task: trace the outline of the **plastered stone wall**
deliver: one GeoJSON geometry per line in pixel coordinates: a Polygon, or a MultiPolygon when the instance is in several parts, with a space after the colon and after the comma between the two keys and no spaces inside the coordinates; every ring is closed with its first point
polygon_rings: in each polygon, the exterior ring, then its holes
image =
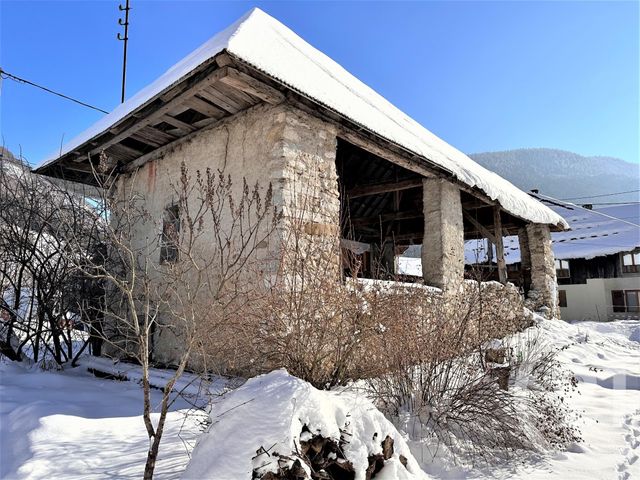
{"type": "Polygon", "coordinates": [[[527,306],[534,311],[540,311],[548,318],[554,317],[559,318],[560,312],[558,305],[556,271],[550,231],[549,226],[540,224],[530,224],[526,227],[530,257],[531,277],[531,288],[528,294],[527,306]]]}
{"type": "Polygon", "coordinates": [[[435,178],[424,178],[423,184],[424,219],[425,223],[422,253],[422,262],[423,276],[426,284],[444,289],[446,291],[455,291],[462,284],[464,272],[464,232],[460,191],[457,186],[443,179],[435,178]]]}
{"type": "MultiPolygon", "coordinates": [[[[231,117],[213,127],[205,129],[194,136],[159,155],[130,174],[120,176],[118,180],[118,194],[121,198],[135,194],[146,211],[136,223],[132,236],[133,247],[144,252],[156,266],[160,261],[160,240],[165,209],[177,201],[177,189],[180,179],[182,162],[187,167],[191,176],[195,177],[197,171],[204,172],[209,168],[214,174],[221,171],[230,176],[233,183],[233,194],[236,199],[240,198],[244,178],[251,187],[257,183],[263,195],[271,182],[274,189],[274,204],[283,196],[278,190],[282,185],[276,181],[280,178],[284,163],[283,139],[287,112],[285,105],[273,106],[261,104],[231,117]]],[[[153,359],[157,362],[173,365],[184,348],[184,335],[176,325],[167,325],[155,330],[153,359]]],[[[205,223],[203,233],[198,239],[200,250],[205,258],[212,250],[214,225],[205,223]]],[[[273,238],[274,243],[267,242],[258,249],[257,256],[263,256],[269,268],[274,268],[274,262],[268,263],[270,257],[277,249],[277,238],[273,238]]],[[[221,228],[230,228],[231,219],[227,218],[221,228]]],[[[191,363],[190,368],[199,368],[191,363]]],[[[193,204],[197,204],[197,199],[193,198],[193,204]]]]}
{"type": "MultiPolygon", "coordinates": [[[[270,183],[273,189],[273,204],[283,215],[274,234],[257,252],[263,268],[261,272],[249,272],[255,282],[261,282],[281,271],[283,260],[281,254],[290,242],[292,227],[300,227],[306,246],[303,250],[311,263],[320,251],[327,254],[321,261],[314,261],[318,265],[334,265],[337,272],[340,264],[335,247],[339,226],[339,195],[335,160],[337,139],[335,128],[310,115],[287,104],[274,106],[262,104],[235,115],[164,152],[135,171],[118,178],[117,195],[124,198],[133,194],[138,197],[145,211],[133,230],[133,245],[159,265],[162,222],[165,209],[177,201],[176,185],[179,181],[183,161],[192,176],[208,169],[215,173],[219,170],[230,176],[234,184],[234,194],[240,194],[243,177],[251,187],[256,182],[264,194],[270,183]]],[[[157,329],[154,340],[154,361],[166,364],[174,364],[184,347],[184,338],[174,324],[157,329]]],[[[205,224],[200,246],[205,257],[207,253],[207,234],[214,226],[205,224]]],[[[198,360],[190,363],[191,368],[199,369],[198,360]]]]}

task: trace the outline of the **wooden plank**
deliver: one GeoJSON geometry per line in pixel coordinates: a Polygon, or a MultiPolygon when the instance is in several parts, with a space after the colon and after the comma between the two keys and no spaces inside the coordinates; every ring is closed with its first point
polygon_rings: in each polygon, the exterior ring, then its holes
{"type": "Polygon", "coordinates": [[[198,97],[199,96],[195,96],[185,101],[185,105],[189,106],[192,109],[206,116],[218,119],[224,117],[227,113],[223,110],[198,97]]]}
{"type": "Polygon", "coordinates": [[[182,130],[187,133],[193,132],[197,129],[191,125],[186,123],[171,116],[167,114],[162,116],[160,120],[169,124],[175,127],[180,130],[182,130]]]}
{"type": "Polygon", "coordinates": [[[141,139],[144,141],[150,142],[159,146],[174,140],[177,136],[171,134],[152,127],[148,126],[135,133],[131,138],[141,139]]]}
{"type": "Polygon", "coordinates": [[[494,244],[498,243],[495,236],[491,231],[485,227],[480,223],[470,214],[467,211],[463,210],[463,217],[467,220],[477,229],[480,234],[484,235],[484,237],[488,239],[494,244]]]}
{"type": "Polygon", "coordinates": [[[417,178],[394,182],[387,182],[383,183],[357,186],[346,192],[347,196],[351,199],[368,196],[409,189],[414,188],[421,187],[423,183],[423,178],[417,178]]]}
{"type": "Polygon", "coordinates": [[[506,264],[504,256],[503,233],[500,211],[500,207],[495,206],[493,212],[494,221],[495,241],[494,243],[496,247],[496,259],[500,283],[506,284],[508,278],[506,264]]]}
{"type": "Polygon", "coordinates": [[[215,83],[215,88],[227,97],[233,100],[237,103],[243,107],[243,109],[261,102],[261,99],[252,96],[238,89],[219,81],[215,83]]]}
{"type": "Polygon", "coordinates": [[[391,212],[369,217],[364,217],[354,218],[350,219],[350,223],[354,225],[361,225],[382,222],[406,220],[421,218],[423,218],[423,212],[414,210],[409,211],[391,212]]]}
{"type": "Polygon", "coordinates": [[[119,143],[110,147],[110,151],[113,150],[119,151],[123,155],[135,158],[136,157],[142,155],[143,153],[142,151],[126,146],[121,143],[119,143]]]}
{"type": "Polygon", "coordinates": [[[228,66],[214,71],[189,89],[181,93],[149,115],[145,118],[138,121],[133,125],[89,152],[89,155],[95,155],[102,151],[139,131],[147,126],[158,123],[160,118],[179,107],[187,98],[191,98],[212,83],[221,79],[228,75],[228,66]]]}
{"type": "Polygon", "coordinates": [[[216,89],[211,86],[199,92],[200,96],[231,114],[234,114],[242,110],[243,106],[239,104],[232,99],[229,98],[216,89]]]}
{"type": "Polygon", "coordinates": [[[220,80],[220,81],[237,89],[250,94],[270,104],[278,104],[285,100],[285,96],[280,91],[246,74],[232,68],[229,67],[229,74],[220,80]]]}
{"type": "MultiPolygon", "coordinates": [[[[164,153],[189,140],[200,133],[203,130],[201,129],[176,139],[150,152],[143,155],[129,163],[122,168],[122,171],[126,173],[132,172],[157,156],[164,154],[164,153]]],[[[215,121],[212,119],[206,119],[214,122],[208,126],[214,129],[216,125],[224,121],[225,118],[215,121]]]]}
{"type": "Polygon", "coordinates": [[[199,129],[200,129],[215,123],[222,119],[219,118],[207,118],[200,120],[193,123],[193,126],[198,128],[199,129]]]}

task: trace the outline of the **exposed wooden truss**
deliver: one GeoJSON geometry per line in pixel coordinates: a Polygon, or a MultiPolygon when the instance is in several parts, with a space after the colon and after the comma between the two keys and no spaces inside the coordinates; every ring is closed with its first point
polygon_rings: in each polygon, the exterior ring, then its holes
{"type": "Polygon", "coordinates": [[[211,126],[232,115],[263,102],[277,104],[285,100],[285,95],[275,84],[259,80],[236,68],[233,60],[223,53],[216,58],[216,62],[211,62],[193,74],[191,78],[165,92],[139,108],[105,132],[71,152],[63,155],[55,165],[43,167],[39,172],[89,184],[96,184],[95,167],[101,153],[105,153],[121,172],[130,172],[170,148],[191,138],[201,130],[211,126]]]}
{"type": "Polygon", "coordinates": [[[414,178],[395,182],[387,182],[363,185],[360,185],[352,188],[347,191],[347,196],[352,199],[365,196],[376,195],[384,193],[401,191],[414,188],[421,187],[423,182],[422,178],[414,178]]]}

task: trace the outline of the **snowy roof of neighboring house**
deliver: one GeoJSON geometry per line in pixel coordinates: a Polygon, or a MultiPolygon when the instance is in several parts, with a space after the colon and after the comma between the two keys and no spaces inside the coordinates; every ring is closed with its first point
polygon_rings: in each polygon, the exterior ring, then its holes
{"type": "Polygon", "coordinates": [[[167,72],[68,143],[55,155],[41,163],[40,168],[53,162],[61,156],[88,142],[187,77],[194,69],[210,61],[219,53],[226,51],[240,61],[262,72],[272,79],[355,123],[378,136],[442,168],[470,187],[476,187],[514,216],[533,222],[554,225],[561,229],[567,226],[563,218],[506,180],[476,163],[466,155],[439,138],[401,111],[330,58],[310,45],[284,25],[259,9],[255,8],[172,67],[167,72]]]}
{"type": "MultiPolygon", "coordinates": [[[[571,227],[571,231],[552,233],[554,255],[559,259],[584,258],[588,259],[601,256],[630,251],[640,247],[640,205],[632,204],[612,206],[591,210],[572,204],[551,199],[557,205],[548,204],[552,209],[564,217],[571,227]]],[[[548,203],[550,199],[539,196],[541,201],[548,203]]]]}
{"type": "MultiPolygon", "coordinates": [[[[636,204],[619,205],[590,210],[577,205],[540,195],[536,195],[539,199],[568,221],[571,231],[552,232],[552,242],[555,259],[573,259],[582,258],[589,259],[601,256],[631,251],[640,247],[640,205],[636,204]]],[[[486,240],[470,240],[465,243],[465,262],[470,264],[486,260],[486,240]]],[[[504,237],[505,259],[508,264],[518,263],[521,259],[518,240],[516,236],[504,237]]]]}

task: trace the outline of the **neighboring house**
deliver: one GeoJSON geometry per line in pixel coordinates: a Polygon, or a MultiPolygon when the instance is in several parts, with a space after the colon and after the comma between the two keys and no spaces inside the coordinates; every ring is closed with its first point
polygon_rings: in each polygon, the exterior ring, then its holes
{"type": "Polygon", "coordinates": [[[559,232],[552,235],[554,252],[556,259],[556,271],[559,287],[559,303],[563,318],[570,320],[610,320],[624,318],[640,318],[640,205],[634,204],[613,206],[597,209],[586,208],[537,196],[566,219],[572,228],[570,232],[559,232]]]}
{"type": "MultiPolygon", "coordinates": [[[[65,146],[59,154],[41,163],[36,172],[92,185],[92,166],[103,151],[115,165],[118,185],[143,194],[149,211],[156,218],[178,218],[169,183],[178,176],[182,160],[191,170],[222,169],[234,178],[245,177],[249,183],[273,184],[275,205],[284,211],[283,224],[295,191],[307,192],[312,211],[305,216],[305,233],[311,238],[342,233],[344,250],[363,257],[366,263],[382,260],[392,270],[396,249],[422,244],[422,271],[423,283],[456,292],[464,277],[464,240],[488,237],[501,246],[502,235],[519,235],[528,261],[531,291],[537,307],[547,306],[552,315],[556,313],[556,279],[549,232],[568,228],[561,216],[441,140],[273,18],[256,8],[193,52],[152,83],[65,146]]],[[[500,279],[506,282],[506,265],[498,247],[500,279]]],[[[375,272],[365,266],[363,274],[373,276],[375,272]]],[[[151,229],[140,234],[153,237],[151,229]]]]}
{"type": "MultiPolygon", "coordinates": [[[[568,221],[571,231],[552,233],[552,239],[558,289],[558,297],[562,318],[568,320],[610,320],[624,318],[640,318],[640,205],[634,204],[618,205],[594,209],[590,205],[580,206],[538,194],[532,193],[534,197],[544,203],[568,221]]],[[[517,237],[508,237],[504,239],[506,260],[510,280],[519,285],[522,277],[521,259],[517,237]]],[[[473,241],[466,244],[465,253],[467,268],[490,266],[491,278],[495,278],[495,264],[486,260],[486,244],[473,241]]]]}

